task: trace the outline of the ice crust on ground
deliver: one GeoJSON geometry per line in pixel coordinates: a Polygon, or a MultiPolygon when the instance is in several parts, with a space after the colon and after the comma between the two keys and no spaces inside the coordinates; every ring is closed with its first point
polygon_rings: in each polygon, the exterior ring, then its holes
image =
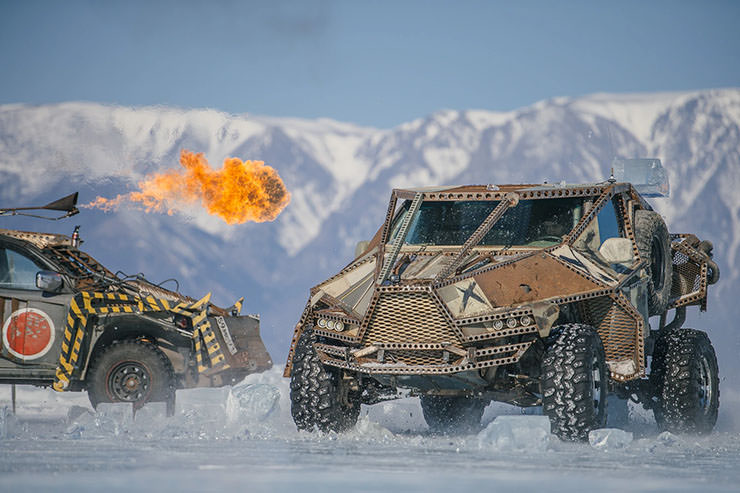
{"type": "Polygon", "coordinates": [[[551,431],[549,418],[545,416],[499,416],[477,435],[478,447],[482,449],[493,449],[499,451],[545,451],[550,443],[551,431]]]}
{"type": "Polygon", "coordinates": [[[78,491],[129,491],[133,490],[198,491],[204,488],[229,490],[305,492],[338,490],[393,491],[439,491],[474,487],[510,491],[542,489],[571,492],[586,489],[605,491],[734,491],[740,480],[740,435],[731,428],[732,419],[706,438],[659,433],[650,412],[625,402],[629,421],[624,433],[633,433],[634,440],[616,440],[621,430],[607,429],[594,432],[606,445],[597,451],[590,443],[565,443],[550,434],[549,421],[534,408],[526,410],[494,402],[484,411],[481,433],[441,435],[430,433],[424,421],[418,397],[363,406],[357,425],[344,434],[297,432],[290,415],[289,382],[277,367],[260,375],[252,375],[232,388],[178,390],[175,416],[168,419],[164,403],[150,403],[134,413],[131,405],[103,405],[93,412],[84,393],[57,393],[42,389],[19,387],[17,417],[9,413],[7,394],[0,393],[0,491],[72,488],[78,491]]]}
{"type": "Polygon", "coordinates": [[[588,437],[590,445],[594,448],[607,451],[626,448],[633,440],[633,433],[619,429],[611,428],[604,428],[591,431],[588,437]]]}

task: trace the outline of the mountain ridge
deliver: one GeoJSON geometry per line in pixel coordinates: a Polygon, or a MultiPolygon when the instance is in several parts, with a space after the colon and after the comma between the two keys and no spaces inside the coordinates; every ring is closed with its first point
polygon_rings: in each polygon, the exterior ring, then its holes
{"type": "MultiPolygon", "coordinates": [[[[180,277],[183,290],[196,295],[208,286],[219,303],[228,305],[241,294],[248,295],[248,311],[262,311],[267,343],[273,351],[285,352],[291,329],[304,303],[309,288],[347,263],[356,241],[370,238],[383,219],[391,188],[459,183],[586,182],[605,180],[613,157],[661,157],[671,179],[672,197],[651,201],[673,232],[692,232],[713,241],[724,279],[710,291],[710,320],[725,325],[740,317],[731,294],[740,288],[738,271],[732,268],[740,252],[740,88],[670,93],[619,95],[596,94],[577,98],[554,98],[508,112],[480,110],[443,110],[389,129],[376,129],[328,119],[315,120],[229,114],[213,110],[160,107],[131,108],[93,103],[61,103],[54,105],[0,105],[0,188],[4,203],[46,203],[57,192],[80,190],[82,202],[129,191],[149,173],[175,167],[181,148],[203,153],[216,169],[227,156],[264,161],[277,169],[292,194],[292,202],[275,222],[232,227],[194,207],[177,216],[147,215],[136,209],[123,209],[111,214],[89,209],[78,216],[91,253],[113,267],[146,272],[154,278],[180,277]]],[[[43,229],[47,226],[12,220],[21,229],[43,229]]],[[[60,232],[68,232],[69,225],[52,224],[60,232]]],[[[736,335],[731,347],[740,348],[736,335]]]]}

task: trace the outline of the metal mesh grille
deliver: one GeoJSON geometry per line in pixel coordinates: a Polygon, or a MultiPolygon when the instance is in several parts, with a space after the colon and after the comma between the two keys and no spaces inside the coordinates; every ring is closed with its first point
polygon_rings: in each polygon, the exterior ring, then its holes
{"type": "Polygon", "coordinates": [[[443,358],[442,351],[430,350],[413,351],[403,350],[399,351],[395,350],[386,352],[385,363],[399,362],[408,365],[420,366],[431,365],[440,365],[444,363],[443,358]]]}
{"type": "Polygon", "coordinates": [[[369,321],[364,341],[368,343],[430,343],[457,342],[455,335],[436,305],[427,293],[402,292],[400,293],[385,293],[381,294],[369,321]]]}
{"type": "Polygon", "coordinates": [[[687,255],[679,251],[673,251],[673,271],[672,288],[671,293],[672,297],[677,297],[691,293],[699,290],[701,283],[701,269],[699,265],[691,261],[687,255]]]}
{"type": "Polygon", "coordinates": [[[599,298],[585,303],[586,313],[588,320],[597,330],[604,346],[607,361],[621,361],[629,359],[634,360],[635,368],[639,368],[637,345],[637,329],[635,321],[625,310],[608,298],[599,298]]]}

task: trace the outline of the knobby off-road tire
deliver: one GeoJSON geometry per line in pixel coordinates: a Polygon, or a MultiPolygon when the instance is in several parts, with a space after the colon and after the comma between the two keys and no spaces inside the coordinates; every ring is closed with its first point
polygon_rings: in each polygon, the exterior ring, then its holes
{"type": "Polygon", "coordinates": [[[654,211],[638,210],[635,213],[635,223],[634,227],[636,242],[641,258],[647,262],[648,278],[648,308],[650,316],[662,314],[668,305],[671,294],[672,277],[673,267],[669,236],[665,223],[660,215],[654,211]]]}
{"type": "Polygon", "coordinates": [[[313,346],[316,337],[311,330],[304,330],[296,345],[290,384],[291,414],[298,429],[312,431],[316,428],[325,432],[331,431],[342,432],[354,427],[358,419],[360,410],[360,402],[344,388],[339,371],[323,365],[313,346]]]}
{"type": "Polygon", "coordinates": [[[479,399],[462,397],[454,397],[422,395],[420,399],[424,418],[431,431],[441,433],[457,432],[464,433],[477,431],[480,427],[482,414],[486,406],[485,402],[479,399]]]}
{"type": "Polygon", "coordinates": [[[682,328],[670,331],[658,338],[652,360],[650,379],[656,392],[656,400],[654,410],[655,419],[660,430],[683,433],[709,433],[716,423],[719,405],[719,371],[715,352],[706,333],[695,329],[682,328]]]}
{"type": "Polygon", "coordinates": [[[605,426],[607,413],[608,375],[603,346],[599,336],[595,329],[589,326],[580,324],[568,324],[554,328],[551,335],[546,341],[546,350],[541,365],[543,405],[543,412],[550,420],[553,434],[563,440],[574,441],[586,440],[590,431],[605,426]]]}
{"type": "Polygon", "coordinates": [[[126,340],[115,342],[101,351],[92,361],[86,379],[89,400],[95,409],[99,403],[130,402],[138,409],[148,402],[161,401],[174,403],[175,387],[175,374],[170,360],[152,343],[141,340],[126,340]]]}

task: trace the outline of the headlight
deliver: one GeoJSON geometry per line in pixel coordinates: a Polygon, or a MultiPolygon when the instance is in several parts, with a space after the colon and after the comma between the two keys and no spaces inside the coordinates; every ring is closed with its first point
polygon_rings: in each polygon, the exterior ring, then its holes
{"type": "Polygon", "coordinates": [[[531,319],[529,316],[525,315],[520,318],[520,322],[522,326],[527,326],[531,324],[531,319]]]}
{"type": "Polygon", "coordinates": [[[319,318],[316,324],[319,328],[333,330],[338,332],[342,332],[346,327],[344,323],[340,321],[329,320],[324,318],[319,318]]]}
{"type": "Polygon", "coordinates": [[[502,320],[494,320],[493,322],[493,326],[494,330],[498,330],[496,331],[503,329],[504,324],[502,320]]]}
{"type": "Polygon", "coordinates": [[[517,326],[517,320],[514,318],[509,318],[507,321],[507,325],[509,328],[513,328],[517,326]]]}

